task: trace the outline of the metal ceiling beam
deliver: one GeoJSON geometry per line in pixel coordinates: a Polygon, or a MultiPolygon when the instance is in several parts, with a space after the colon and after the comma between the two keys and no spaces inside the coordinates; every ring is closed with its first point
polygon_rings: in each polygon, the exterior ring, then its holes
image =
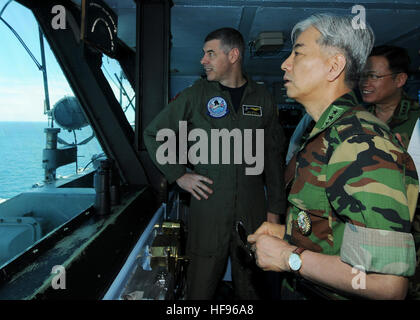
{"type": "Polygon", "coordinates": [[[414,37],[416,37],[416,36],[420,38],[420,26],[408,31],[407,32],[385,42],[384,44],[391,45],[396,45],[394,44],[400,41],[409,40],[414,37]]]}
{"type": "Polygon", "coordinates": [[[239,25],[239,30],[245,39],[250,37],[250,32],[252,28],[252,25],[254,21],[257,9],[257,7],[249,7],[247,6],[242,9],[241,19],[239,25]]]}
{"type": "Polygon", "coordinates": [[[289,1],[273,0],[269,1],[247,0],[214,0],[210,1],[196,0],[174,0],[174,5],[177,6],[200,7],[243,7],[241,6],[250,7],[290,8],[305,8],[310,9],[310,8],[339,9],[348,9],[358,4],[362,5],[367,9],[384,9],[407,10],[419,10],[419,5],[417,1],[407,2],[403,2],[398,1],[394,2],[358,3],[352,1],[334,2],[335,3],[319,1],[289,1]]]}

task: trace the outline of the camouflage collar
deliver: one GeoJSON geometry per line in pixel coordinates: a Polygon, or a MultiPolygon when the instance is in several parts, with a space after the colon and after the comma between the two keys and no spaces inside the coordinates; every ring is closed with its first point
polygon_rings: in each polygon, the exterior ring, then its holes
{"type": "MultiPolygon", "coordinates": [[[[408,120],[409,116],[409,112],[413,103],[413,102],[408,96],[405,91],[402,91],[402,96],[400,101],[392,116],[387,122],[387,123],[391,128],[398,124],[408,120]]],[[[367,106],[368,111],[376,115],[376,104],[372,104],[367,106]]]]}
{"type": "Polygon", "coordinates": [[[400,101],[397,107],[391,120],[392,121],[393,119],[398,120],[404,121],[408,120],[408,117],[411,105],[412,104],[411,100],[408,96],[403,90],[402,92],[402,96],[400,101]]]}
{"type": "Polygon", "coordinates": [[[323,113],[320,118],[316,123],[308,138],[309,139],[313,137],[324,130],[329,127],[347,111],[353,107],[359,104],[358,100],[354,92],[352,91],[345,94],[334,101],[323,113]]]}

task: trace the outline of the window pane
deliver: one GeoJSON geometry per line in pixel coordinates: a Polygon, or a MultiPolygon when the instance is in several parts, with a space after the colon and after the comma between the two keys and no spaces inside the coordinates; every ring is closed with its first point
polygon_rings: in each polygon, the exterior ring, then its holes
{"type": "Polygon", "coordinates": [[[103,55],[102,70],[112,89],[118,102],[119,102],[123,110],[128,121],[134,129],[135,117],[135,93],[129,82],[126,78],[118,61],[103,55]]]}
{"type": "MultiPolygon", "coordinates": [[[[46,135],[44,130],[52,126],[59,128],[57,120],[52,120],[51,113],[45,113],[44,108],[46,99],[43,74],[39,67],[42,62],[39,30],[38,25],[30,10],[12,1],[1,15],[6,22],[0,20],[0,42],[2,46],[0,53],[0,242],[0,266],[33,245],[47,234],[92,205],[95,197],[93,186],[87,186],[83,191],[73,192],[54,188],[54,183],[50,185],[46,194],[45,171],[43,167],[43,151],[46,147],[46,135]],[[27,47],[28,52],[13,33],[11,27],[19,35],[27,47]],[[79,197],[81,193],[85,194],[84,198],[79,197]]],[[[57,185],[66,180],[61,177],[73,175],[69,180],[82,176],[82,172],[85,167],[92,167],[92,157],[103,152],[89,125],[71,132],[60,127],[57,148],[62,150],[67,144],[87,142],[77,146],[77,160],[56,169],[57,185]]],[[[76,99],[47,41],[44,40],[46,67],[48,78],[48,90],[51,109],[64,99],[76,99]]],[[[8,1],[0,0],[0,11],[8,1]]]]}

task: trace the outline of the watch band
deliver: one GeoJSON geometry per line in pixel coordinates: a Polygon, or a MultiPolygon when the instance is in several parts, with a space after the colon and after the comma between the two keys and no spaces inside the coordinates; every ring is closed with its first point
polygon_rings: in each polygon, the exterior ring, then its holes
{"type": "Polygon", "coordinates": [[[300,247],[298,247],[292,252],[298,254],[299,256],[307,249],[300,247]]]}
{"type": "MultiPolygon", "coordinates": [[[[306,249],[301,247],[296,247],[298,248],[294,249],[292,253],[294,253],[300,256],[306,249]]],[[[300,269],[302,268],[302,263],[301,265],[299,269],[299,270],[293,271],[293,272],[296,276],[300,276],[300,269]]],[[[301,259],[301,264],[302,262],[302,261],[301,259]]]]}

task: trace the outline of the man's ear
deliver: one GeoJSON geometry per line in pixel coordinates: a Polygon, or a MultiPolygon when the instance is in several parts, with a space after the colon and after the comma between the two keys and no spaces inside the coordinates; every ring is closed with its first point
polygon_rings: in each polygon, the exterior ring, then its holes
{"type": "Polygon", "coordinates": [[[333,81],[337,79],[344,71],[346,64],[346,60],[345,56],[341,53],[337,53],[329,58],[328,61],[328,71],[327,80],[332,82],[333,81]]]}
{"type": "Polygon", "coordinates": [[[400,88],[404,86],[408,78],[408,75],[405,73],[398,73],[396,76],[395,81],[398,88],[400,88]]]}
{"type": "Polygon", "coordinates": [[[235,63],[238,59],[239,60],[240,55],[239,50],[238,48],[232,48],[229,53],[228,56],[231,63],[235,63]]]}

